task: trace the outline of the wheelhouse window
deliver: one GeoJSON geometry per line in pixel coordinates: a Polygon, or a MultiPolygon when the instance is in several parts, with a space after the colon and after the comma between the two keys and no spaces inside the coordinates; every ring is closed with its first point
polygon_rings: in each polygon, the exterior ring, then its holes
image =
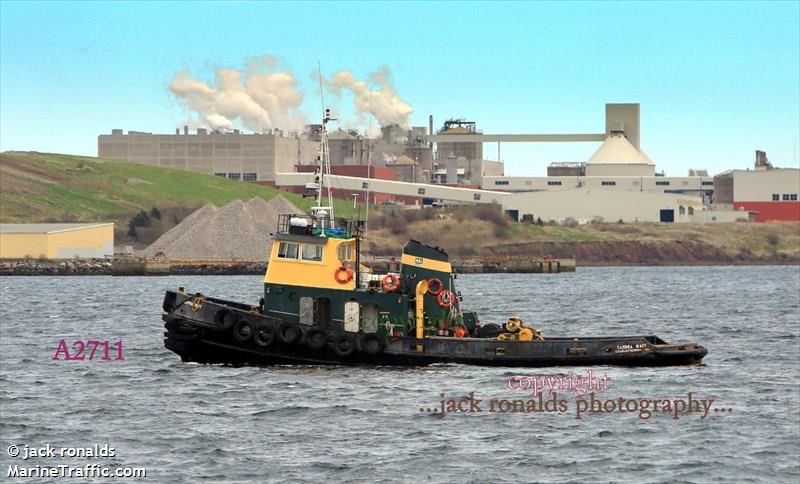
{"type": "Polygon", "coordinates": [[[280,242],[278,250],[278,258],[293,259],[298,259],[298,244],[285,242],[280,242]]]}
{"type": "Polygon", "coordinates": [[[778,194],[772,194],[772,200],[775,201],[779,201],[780,199],[780,195],[778,194]]]}
{"type": "Polygon", "coordinates": [[[302,246],[302,259],[308,261],[322,261],[322,247],[318,245],[311,245],[307,244],[302,246]]]}
{"type": "Polygon", "coordinates": [[[339,260],[343,262],[346,261],[354,261],[354,249],[352,244],[348,243],[344,243],[339,246],[337,250],[339,260]]]}
{"type": "Polygon", "coordinates": [[[562,184],[562,182],[560,181],[549,181],[547,182],[548,186],[561,186],[562,184]]]}
{"type": "Polygon", "coordinates": [[[616,184],[616,182],[614,181],[601,181],[601,185],[604,186],[615,186],[616,184]]]}

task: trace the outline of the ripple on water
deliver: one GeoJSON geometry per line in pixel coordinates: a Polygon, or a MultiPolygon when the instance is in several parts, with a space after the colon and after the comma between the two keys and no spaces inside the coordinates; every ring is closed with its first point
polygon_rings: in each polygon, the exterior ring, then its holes
{"type": "Polygon", "coordinates": [[[418,411],[420,407],[438,408],[442,393],[457,398],[474,393],[479,399],[520,397],[506,388],[507,378],[517,375],[565,375],[586,370],[566,367],[543,369],[475,368],[463,365],[436,365],[425,368],[276,367],[263,369],[187,364],[164,348],[160,306],[164,288],[177,286],[243,301],[257,301],[262,294],[260,277],[38,278],[3,278],[0,308],[0,433],[7,442],[80,446],[108,440],[117,450],[116,462],[151,467],[155,482],[514,482],[777,482],[800,482],[800,411],[796,397],[800,392],[799,304],[800,280],[794,267],[714,268],[581,268],[578,272],[549,277],[538,275],[460,275],[457,282],[469,308],[479,308],[482,322],[502,322],[513,313],[542,329],[545,335],[656,334],[668,340],[695,339],[711,349],[705,365],[685,368],[634,368],[594,367],[595,374],[609,374],[611,387],[600,398],[680,398],[690,391],[698,398],[714,398],[714,406],[734,408],[734,413],[707,417],[656,415],[645,421],[636,414],[590,414],[575,420],[573,396],[566,414],[480,414],[438,416],[418,411]],[[53,362],[51,352],[61,338],[124,341],[125,361],[53,362]],[[36,294],[60,294],[56,300],[40,305],[36,294]],[[41,317],[29,318],[32,307],[41,317]]]}

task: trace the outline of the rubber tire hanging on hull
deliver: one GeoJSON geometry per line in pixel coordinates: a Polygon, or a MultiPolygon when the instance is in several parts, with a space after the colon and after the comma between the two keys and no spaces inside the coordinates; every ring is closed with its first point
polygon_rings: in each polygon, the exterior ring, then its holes
{"type": "Polygon", "coordinates": [[[372,334],[362,335],[360,342],[360,346],[361,350],[370,355],[375,355],[381,353],[385,347],[383,339],[376,335],[372,334]]]}
{"type": "Polygon", "coordinates": [[[284,344],[289,345],[296,343],[302,335],[302,331],[298,325],[284,322],[279,327],[277,336],[279,341],[284,344]]]}
{"type": "Polygon", "coordinates": [[[346,357],[351,355],[356,349],[356,340],[354,336],[350,334],[346,333],[342,333],[337,336],[334,340],[334,344],[333,346],[335,351],[339,356],[346,357]]]}
{"type": "Polygon", "coordinates": [[[235,325],[233,329],[233,335],[235,340],[241,343],[244,343],[248,341],[253,337],[254,331],[254,326],[253,322],[248,319],[240,319],[235,325]]]}
{"type": "Polygon", "coordinates": [[[316,328],[310,328],[306,334],[306,343],[308,347],[314,350],[319,350],[325,347],[328,339],[328,337],[326,333],[320,329],[316,328]]]}
{"type": "Polygon", "coordinates": [[[253,339],[256,345],[263,347],[269,347],[274,343],[276,336],[276,331],[275,326],[272,322],[264,321],[260,321],[257,325],[253,335],[253,339]]]}
{"type": "Polygon", "coordinates": [[[215,318],[215,322],[218,328],[225,331],[229,330],[233,327],[236,322],[236,318],[232,311],[226,309],[222,309],[216,313],[215,318]]]}

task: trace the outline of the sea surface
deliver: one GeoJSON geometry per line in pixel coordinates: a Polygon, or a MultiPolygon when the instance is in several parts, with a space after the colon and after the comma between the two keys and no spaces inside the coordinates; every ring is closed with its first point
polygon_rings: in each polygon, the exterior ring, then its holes
{"type": "Polygon", "coordinates": [[[136,482],[576,482],[715,482],[800,483],[800,267],[683,267],[679,268],[579,268],[575,274],[539,275],[460,275],[456,281],[466,308],[478,310],[482,321],[500,322],[515,314],[548,336],[657,334],[668,341],[694,339],[710,349],[702,366],[661,368],[592,367],[593,375],[608,375],[609,389],[595,394],[599,400],[645,400],[712,399],[715,413],[654,414],[646,420],[638,412],[586,413],[576,419],[577,397],[565,390],[557,395],[569,402],[566,412],[490,412],[488,400],[534,398],[507,386],[510,377],[586,375],[586,368],[505,369],[448,365],[406,369],[330,367],[239,368],[188,364],[163,347],[161,304],[163,291],[182,285],[189,290],[256,304],[261,294],[261,277],[0,277],[0,457],[3,482],[51,482],[52,478],[7,478],[8,466],[101,465],[111,468],[144,467],[148,476],[136,482]],[[123,341],[123,359],[75,361],[53,360],[61,339],[71,346],[74,340],[123,341]],[[115,449],[114,457],[91,458],[45,457],[26,460],[9,456],[9,446],[95,447],[107,444],[115,449]],[[441,399],[460,399],[472,393],[482,411],[436,416],[425,409],[441,408],[441,399]]]}

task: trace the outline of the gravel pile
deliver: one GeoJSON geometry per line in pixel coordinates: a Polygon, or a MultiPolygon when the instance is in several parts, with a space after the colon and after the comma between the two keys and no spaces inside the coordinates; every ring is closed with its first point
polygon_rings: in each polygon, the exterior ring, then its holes
{"type": "Polygon", "coordinates": [[[278,215],[288,213],[303,213],[299,209],[279,194],[267,202],[260,198],[254,198],[246,202],[237,200],[221,208],[208,204],[193,213],[172,229],[164,234],[139,255],[148,258],[153,258],[162,251],[167,259],[231,259],[247,261],[264,261],[271,246],[269,235],[277,229],[278,215]]]}

